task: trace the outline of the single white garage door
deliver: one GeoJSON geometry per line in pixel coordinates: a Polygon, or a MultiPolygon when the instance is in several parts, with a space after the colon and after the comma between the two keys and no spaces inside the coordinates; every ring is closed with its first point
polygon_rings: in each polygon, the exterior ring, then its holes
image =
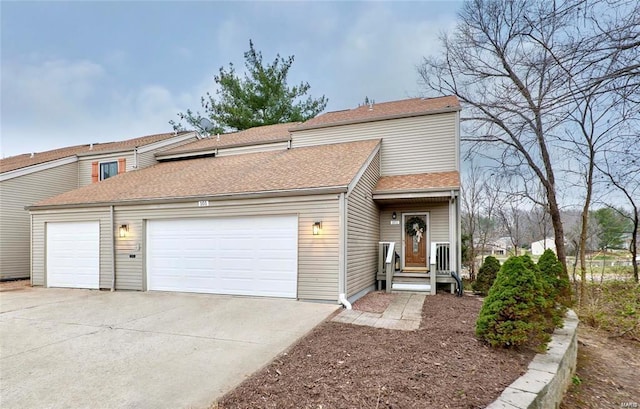
{"type": "Polygon", "coordinates": [[[99,243],[100,229],[98,220],[89,222],[72,222],[46,223],[46,259],[47,287],[60,287],[99,289],[99,243]]]}
{"type": "Polygon", "coordinates": [[[259,217],[160,220],[148,220],[147,225],[147,289],[154,290],[297,298],[297,247],[298,227],[297,216],[265,216],[259,217]]]}

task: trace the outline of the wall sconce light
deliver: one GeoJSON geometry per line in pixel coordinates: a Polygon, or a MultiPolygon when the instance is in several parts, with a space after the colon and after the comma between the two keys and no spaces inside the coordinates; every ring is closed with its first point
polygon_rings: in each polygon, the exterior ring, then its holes
{"type": "Polygon", "coordinates": [[[394,211],[392,214],[392,220],[396,220],[397,218],[397,213],[394,211]]]}
{"type": "Polygon", "coordinates": [[[124,224],[119,227],[119,237],[121,238],[125,238],[127,235],[129,231],[129,226],[126,224],[124,224]]]}
{"type": "Polygon", "coordinates": [[[322,224],[320,221],[313,223],[313,235],[319,235],[322,228],[322,224]]]}

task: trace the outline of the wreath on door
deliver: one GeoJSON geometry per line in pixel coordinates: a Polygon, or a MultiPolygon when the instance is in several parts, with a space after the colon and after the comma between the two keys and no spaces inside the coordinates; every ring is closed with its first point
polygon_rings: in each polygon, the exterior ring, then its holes
{"type": "Polygon", "coordinates": [[[405,228],[406,234],[417,238],[419,243],[424,234],[426,230],[426,223],[424,219],[420,217],[415,216],[408,219],[405,223],[405,228]]]}

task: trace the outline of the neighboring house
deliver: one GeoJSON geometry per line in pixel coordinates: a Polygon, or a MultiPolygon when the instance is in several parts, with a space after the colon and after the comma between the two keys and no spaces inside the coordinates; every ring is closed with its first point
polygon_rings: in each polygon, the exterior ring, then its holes
{"type": "Polygon", "coordinates": [[[0,160],[0,280],[28,278],[30,274],[30,216],[25,207],[52,196],[103,180],[131,170],[140,169],[156,163],[155,153],[164,149],[170,149],[196,140],[196,134],[191,131],[179,134],[171,133],[152,135],[116,142],[81,145],[5,158],[0,160]]]}
{"type": "Polygon", "coordinates": [[[435,282],[451,283],[449,272],[460,269],[459,150],[459,103],[455,97],[395,101],[324,114],[303,123],[266,126],[205,139],[155,154],[159,164],[47,199],[29,207],[32,217],[32,283],[39,286],[177,291],[281,297],[336,302],[352,301],[375,288],[381,266],[394,257],[382,260],[384,250],[394,246],[399,270],[392,273],[388,286],[397,289],[424,289],[435,293],[435,282]]]}
{"type": "MultiPolygon", "coordinates": [[[[493,240],[488,241],[484,247],[479,249],[481,255],[486,256],[490,255],[495,256],[502,256],[506,255],[509,251],[513,249],[510,237],[500,237],[500,238],[493,240]]],[[[479,246],[479,243],[476,245],[479,246]]]]}
{"type": "Polygon", "coordinates": [[[552,238],[548,238],[531,243],[531,251],[533,256],[539,256],[543,254],[546,249],[551,249],[555,254],[556,252],[555,240],[552,238]]]}

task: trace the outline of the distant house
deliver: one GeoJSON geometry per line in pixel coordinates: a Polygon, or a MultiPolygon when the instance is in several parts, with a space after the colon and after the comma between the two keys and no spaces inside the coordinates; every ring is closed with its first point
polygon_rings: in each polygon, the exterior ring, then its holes
{"type": "Polygon", "coordinates": [[[426,99],[419,98],[368,105],[349,110],[328,112],[303,123],[271,125],[203,139],[155,154],[156,165],[42,200],[31,206],[32,256],[32,283],[39,286],[148,291],[153,290],[275,297],[348,303],[374,289],[377,281],[387,280],[387,289],[435,292],[437,283],[450,287],[452,271],[460,271],[460,162],[459,103],[454,96],[426,99]],[[382,264],[385,268],[385,278],[379,278],[382,264]]]}
{"type": "Polygon", "coordinates": [[[24,154],[0,159],[0,280],[24,278],[30,277],[30,230],[31,218],[25,207],[50,197],[104,180],[132,170],[145,168],[158,162],[155,157],[156,153],[167,149],[171,149],[197,139],[195,132],[157,134],[116,142],[87,144],[68,147],[42,152],[24,154]]]}
{"type": "Polygon", "coordinates": [[[556,254],[555,240],[552,238],[547,238],[542,240],[531,243],[531,251],[533,256],[539,256],[543,254],[546,249],[551,249],[556,254]]]}
{"type": "MultiPolygon", "coordinates": [[[[513,249],[513,245],[511,243],[511,237],[500,237],[500,238],[493,240],[488,241],[483,248],[479,248],[479,253],[484,256],[497,256],[495,255],[501,256],[506,255],[509,251],[513,249]]],[[[479,240],[477,246],[480,247],[479,240]]]]}

